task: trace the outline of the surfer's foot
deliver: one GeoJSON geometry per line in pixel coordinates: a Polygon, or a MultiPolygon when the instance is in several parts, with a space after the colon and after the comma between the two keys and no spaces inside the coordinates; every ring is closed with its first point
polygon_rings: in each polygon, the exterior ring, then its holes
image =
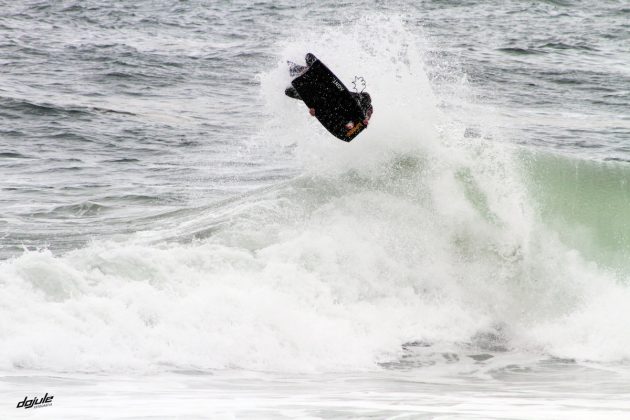
{"type": "Polygon", "coordinates": [[[309,108],[309,113],[311,116],[315,116],[315,109],[313,108],[309,108]]]}
{"type": "Polygon", "coordinates": [[[309,53],[307,53],[305,57],[305,59],[307,66],[311,66],[317,59],[313,54],[309,53]]]}

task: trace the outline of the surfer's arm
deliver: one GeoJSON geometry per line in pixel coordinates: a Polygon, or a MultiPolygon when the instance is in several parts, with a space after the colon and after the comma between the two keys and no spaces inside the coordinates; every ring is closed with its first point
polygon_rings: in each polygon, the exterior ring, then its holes
{"type": "Polygon", "coordinates": [[[365,126],[367,126],[372,115],[373,111],[373,107],[370,105],[369,109],[367,110],[366,115],[367,115],[363,122],[365,126]]]}

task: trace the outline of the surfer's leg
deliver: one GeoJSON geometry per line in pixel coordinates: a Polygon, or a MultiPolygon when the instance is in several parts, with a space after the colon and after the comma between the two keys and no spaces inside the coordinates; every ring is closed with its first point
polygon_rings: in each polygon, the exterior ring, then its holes
{"type": "Polygon", "coordinates": [[[285,88],[285,95],[291,98],[301,100],[301,97],[293,86],[292,86],[285,88]]]}

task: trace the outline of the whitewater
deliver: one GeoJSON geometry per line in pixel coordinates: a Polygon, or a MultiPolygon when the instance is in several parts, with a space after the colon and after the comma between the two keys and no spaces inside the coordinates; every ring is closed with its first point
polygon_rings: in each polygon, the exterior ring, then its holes
{"type": "Polygon", "coordinates": [[[627,69],[630,10],[619,4],[587,7],[548,1],[528,8],[515,2],[461,5],[423,2],[419,5],[321,2],[318,6],[248,2],[122,3],[109,9],[90,2],[53,5],[38,2],[10,6],[0,22],[5,73],[0,75],[2,207],[0,222],[0,418],[90,418],[627,418],[630,408],[629,172],[628,161],[630,74],[627,69]],[[309,115],[304,105],[282,95],[290,80],[285,60],[301,61],[305,52],[313,52],[348,85],[358,75],[366,79],[375,110],[369,128],[350,144],[335,140],[309,115]],[[53,406],[18,410],[19,400],[54,393],[53,406]]]}

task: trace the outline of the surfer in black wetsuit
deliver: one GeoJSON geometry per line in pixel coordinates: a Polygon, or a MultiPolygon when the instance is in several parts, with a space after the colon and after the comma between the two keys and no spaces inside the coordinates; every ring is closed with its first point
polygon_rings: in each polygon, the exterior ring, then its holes
{"type": "MultiPolygon", "coordinates": [[[[367,126],[371,117],[373,112],[373,108],[370,95],[366,92],[362,92],[358,93],[354,92],[349,92],[352,96],[359,104],[366,116],[363,122],[365,126],[367,126]]],[[[289,72],[291,77],[297,77],[305,71],[315,62],[316,58],[313,54],[307,53],[305,57],[306,67],[289,61],[289,72]]],[[[285,89],[285,94],[290,98],[301,100],[300,96],[293,86],[290,86],[285,89]]],[[[316,110],[310,107],[309,112],[311,116],[315,116],[316,110]]]]}

